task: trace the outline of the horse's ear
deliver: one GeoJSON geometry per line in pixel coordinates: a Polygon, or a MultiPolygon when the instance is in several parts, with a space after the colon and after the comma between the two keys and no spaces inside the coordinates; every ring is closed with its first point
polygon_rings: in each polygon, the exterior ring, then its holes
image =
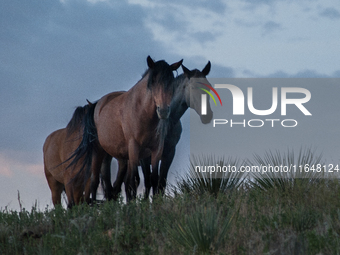
{"type": "Polygon", "coordinates": [[[211,64],[209,60],[207,64],[202,71],[202,75],[203,73],[205,77],[206,76],[209,74],[211,68],[211,64]]]}
{"type": "Polygon", "coordinates": [[[89,106],[93,106],[93,102],[92,104],[87,98],[86,100],[89,106]]]}
{"type": "Polygon", "coordinates": [[[183,65],[182,64],[182,68],[185,75],[186,76],[190,79],[190,78],[192,75],[191,71],[183,65]]]}
{"type": "Polygon", "coordinates": [[[147,60],[148,67],[152,69],[153,68],[155,63],[154,62],[150,56],[149,57],[148,55],[147,60]]]}
{"type": "Polygon", "coordinates": [[[172,69],[173,70],[177,70],[181,65],[183,61],[183,59],[178,62],[174,63],[170,66],[172,69]]]}

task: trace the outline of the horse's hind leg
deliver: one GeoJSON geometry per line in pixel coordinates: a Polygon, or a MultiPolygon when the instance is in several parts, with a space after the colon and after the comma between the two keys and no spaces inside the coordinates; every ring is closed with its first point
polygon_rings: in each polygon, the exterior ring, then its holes
{"type": "Polygon", "coordinates": [[[103,160],[103,162],[101,168],[101,178],[104,191],[105,198],[108,200],[112,200],[113,198],[113,188],[111,182],[111,166],[112,156],[111,156],[108,154],[106,154],[103,160]]]}
{"type": "MultiPolygon", "coordinates": [[[[73,194],[74,204],[78,205],[79,204],[85,202],[89,203],[90,202],[86,201],[84,194],[84,190],[83,187],[73,187],[72,194],[73,194]]],[[[87,182],[90,183],[90,181],[87,182]]],[[[86,184],[85,186],[87,186],[86,184]]]]}
{"type": "Polygon", "coordinates": [[[45,167],[44,169],[46,178],[52,194],[52,201],[55,207],[57,204],[61,204],[61,195],[64,189],[64,185],[56,180],[49,171],[45,167]]]}
{"type": "Polygon", "coordinates": [[[77,203],[76,203],[74,198],[73,191],[73,184],[71,180],[69,183],[68,181],[66,185],[65,186],[65,190],[68,202],[67,206],[69,209],[73,207],[75,204],[79,204],[77,203]]]}
{"type": "Polygon", "coordinates": [[[121,187],[124,181],[125,176],[127,172],[127,160],[120,160],[122,159],[118,160],[118,165],[119,167],[116,179],[113,185],[113,198],[115,201],[118,197],[118,195],[121,191],[121,187]]]}
{"type": "Polygon", "coordinates": [[[93,153],[92,158],[91,173],[92,171],[91,178],[91,191],[92,197],[91,199],[92,203],[95,203],[96,199],[96,195],[100,180],[100,174],[101,168],[103,161],[103,159],[106,153],[104,155],[104,152],[98,149],[98,151],[94,152],[93,153]]]}

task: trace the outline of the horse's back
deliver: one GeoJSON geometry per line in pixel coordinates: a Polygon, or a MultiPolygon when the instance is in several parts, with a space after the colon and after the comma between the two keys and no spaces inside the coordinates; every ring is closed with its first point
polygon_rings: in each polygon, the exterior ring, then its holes
{"type": "Polygon", "coordinates": [[[66,168],[68,164],[64,162],[69,158],[80,143],[79,136],[75,133],[68,136],[66,127],[55,131],[48,136],[45,141],[43,148],[44,159],[44,163],[45,171],[49,171],[54,177],[58,182],[64,183],[64,173],[66,168]]]}
{"type": "Polygon", "coordinates": [[[99,115],[103,109],[103,108],[108,106],[108,104],[110,104],[112,100],[116,99],[119,96],[125,93],[127,91],[119,91],[115,92],[112,92],[103,96],[100,100],[98,100],[95,111],[95,115],[99,115]]]}
{"type": "Polygon", "coordinates": [[[46,139],[43,147],[44,163],[45,171],[47,171],[59,182],[63,183],[63,173],[61,170],[61,164],[63,161],[61,156],[61,152],[63,144],[63,141],[65,141],[67,131],[66,128],[64,128],[55,131],[49,135],[46,139]]]}
{"type": "Polygon", "coordinates": [[[94,119],[97,131],[99,142],[106,152],[113,156],[117,157],[121,154],[126,150],[126,145],[124,138],[124,134],[122,126],[123,111],[125,113],[124,104],[126,101],[127,92],[123,91],[109,93],[102,97],[97,103],[94,114],[94,119]],[[112,151],[117,152],[113,154],[112,151]],[[124,140],[123,142],[120,141],[124,140]]]}

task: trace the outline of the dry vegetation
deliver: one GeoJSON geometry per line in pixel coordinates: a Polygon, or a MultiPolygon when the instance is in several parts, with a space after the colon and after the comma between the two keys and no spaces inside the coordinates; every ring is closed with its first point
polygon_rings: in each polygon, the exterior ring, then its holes
{"type": "Polygon", "coordinates": [[[171,187],[171,196],[157,197],[152,203],[138,200],[127,205],[121,202],[108,202],[96,207],[90,207],[86,205],[76,206],[71,211],[59,207],[41,212],[33,208],[29,211],[23,209],[19,212],[3,210],[0,214],[0,254],[204,254],[340,254],[340,185],[338,180],[310,177],[301,179],[265,177],[272,178],[270,182],[261,182],[261,177],[257,176],[244,180],[245,176],[225,176],[223,181],[216,179],[197,180],[192,172],[178,182],[176,187],[171,187]]]}

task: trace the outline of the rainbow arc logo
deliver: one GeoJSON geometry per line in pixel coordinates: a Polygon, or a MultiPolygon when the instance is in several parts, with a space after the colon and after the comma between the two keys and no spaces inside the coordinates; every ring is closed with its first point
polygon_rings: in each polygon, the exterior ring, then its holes
{"type": "MultiPolygon", "coordinates": [[[[207,84],[199,82],[199,84],[201,84],[205,86],[215,93],[215,94],[219,100],[219,101],[222,107],[222,102],[220,97],[219,95],[213,87],[207,84]]],[[[204,88],[199,88],[204,91],[211,97],[217,107],[217,104],[215,99],[212,93],[208,91],[208,90],[204,88]]]]}
{"type": "Polygon", "coordinates": [[[210,91],[206,89],[207,88],[210,89],[213,93],[214,92],[218,99],[222,107],[222,103],[221,99],[219,95],[213,87],[205,83],[200,82],[198,83],[204,86],[207,87],[205,88],[199,88],[205,92],[208,93],[206,94],[202,94],[201,97],[201,115],[206,115],[207,113],[207,98],[207,94],[209,95],[211,97],[217,107],[217,105],[216,101],[213,95],[210,91]]]}

